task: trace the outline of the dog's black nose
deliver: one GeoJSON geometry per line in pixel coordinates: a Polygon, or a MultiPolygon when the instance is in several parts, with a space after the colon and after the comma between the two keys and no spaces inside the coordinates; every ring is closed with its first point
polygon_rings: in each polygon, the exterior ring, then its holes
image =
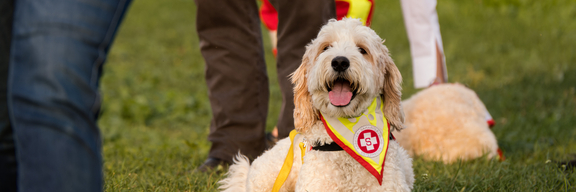
{"type": "Polygon", "coordinates": [[[338,56],[334,58],[331,63],[332,67],[335,71],[340,72],[344,71],[348,68],[350,64],[349,60],[345,57],[341,56],[338,56]]]}

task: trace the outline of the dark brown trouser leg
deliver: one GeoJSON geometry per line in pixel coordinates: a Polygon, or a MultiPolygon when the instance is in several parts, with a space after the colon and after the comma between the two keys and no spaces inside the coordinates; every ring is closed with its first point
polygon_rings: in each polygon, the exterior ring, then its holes
{"type": "Polygon", "coordinates": [[[8,112],[7,94],[8,70],[10,58],[10,50],[13,18],[14,4],[14,0],[7,0],[3,1],[0,1],[0,186],[2,186],[2,191],[17,191],[17,167],[16,154],[14,142],[13,131],[10,126],[10,122],[8,112]]]}
{"type": "Polygon", "coordinates": [[[201,51],[206,63],[206,80],[208,85],[210,101],[213,115],[208,139],[213,143],[209,153],[209,157],[216,158],[231,162],[233,157],[239,152],[253,159],[261,154],[265,148],[264,130],[268,107],[269,92],[268,81],[264,59],[260,26],[256,1],[252,0],[230,0],[226,1],[208,0],[196,0],[197,10],[197,29],[200,40],[201,51]]]}
{"type": "Polygon", "coordinates": [[[299,0],[289,1],[277,0],[272,3],[278,11],[279,22],[278,31],[278,53],[277,66],[278,78],[282,92],[283,98],[283,102],[280,115],[277,126],[279,138],[283,138],[288,136],[290,131],[294,129],[294,125],[293,112],[294,108],[293,97],[293,86],[288,77],[291,73],[295,71],[301,63],[303,55],[305,51],[305,47],[309,42],[316,37],[321,27],[330,19],[336,17],[334,0],[299,0]]]}

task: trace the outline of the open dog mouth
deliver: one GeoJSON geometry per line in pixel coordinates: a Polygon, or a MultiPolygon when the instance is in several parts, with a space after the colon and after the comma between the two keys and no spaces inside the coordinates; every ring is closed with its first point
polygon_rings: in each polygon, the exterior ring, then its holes
{"type": "Polygon", "coordinates": [[[348,105],[349,105],[352,100],[356,96],[356,92],[355,88],[353,91],[350,81],[347,80],[342,78],[339,78],[332,82],[332,86],[328,85],[327,87],[329,92],[329,99],[332,105],[333,105],[337,107],[344,107],[348,105]]]}

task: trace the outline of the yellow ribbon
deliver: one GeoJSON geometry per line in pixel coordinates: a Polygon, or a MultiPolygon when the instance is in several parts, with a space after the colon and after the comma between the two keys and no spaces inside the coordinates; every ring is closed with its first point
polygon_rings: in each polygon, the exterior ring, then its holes
{"type": "Polygon", "coordinates": [[[304,160],[303,159],[304,156],[306,151],[305,145],[302,141],[301,143],[300,141],[299,146],[301,150],[301,154],[302,164],[304,160]]]}
{"type": "Polygon", "coordinates": [[[293,144],[295,136],[299,133],[295,130],[292,130],[289,135],[289,137],[291,142],[289,150],[283,165],[277,177],[272,189],[272,192],[278,192],[284,183],[288,176],[291,170],[293,163],[294,154],[293,149],[293,144]]]}
{"type": "Polygon", "coordinates": [[[366,25],[370,11],[373,5],[371,1],[365,0],[335,0],[338,1],[343,1],[348,3],[349,4],[349,8],[348,12],[346,16],[348,18],[356,18],[360,19],[364,26],[365,25],[366,25]]]}

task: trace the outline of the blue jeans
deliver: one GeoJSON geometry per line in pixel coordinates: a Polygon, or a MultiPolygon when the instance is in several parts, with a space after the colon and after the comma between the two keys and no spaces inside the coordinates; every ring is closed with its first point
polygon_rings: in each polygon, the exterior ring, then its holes
{"type": "MultiPolygon", "coordinates": [[[[15,169],[16,173],[0,168],[0,174],[7,178],[16,176],[14,181],[0,179],[0,187],[17,187],[19,191],[102,191],[103,181],[101,146],[101,138],[97,123],[101,99],[98,89],[103,64],[117,29],[131,0],[15,0],[9,62],[7,98],[9,125],[0,128],[0,134],[11,128],[15,153],[0,153],[0,162],[5,161],[15,169]]],[[[9,143],[11,139],[0,138],[0,143],[9,143]]],[[[8,122],[0,122],[1,126],[8,122]]]]}

